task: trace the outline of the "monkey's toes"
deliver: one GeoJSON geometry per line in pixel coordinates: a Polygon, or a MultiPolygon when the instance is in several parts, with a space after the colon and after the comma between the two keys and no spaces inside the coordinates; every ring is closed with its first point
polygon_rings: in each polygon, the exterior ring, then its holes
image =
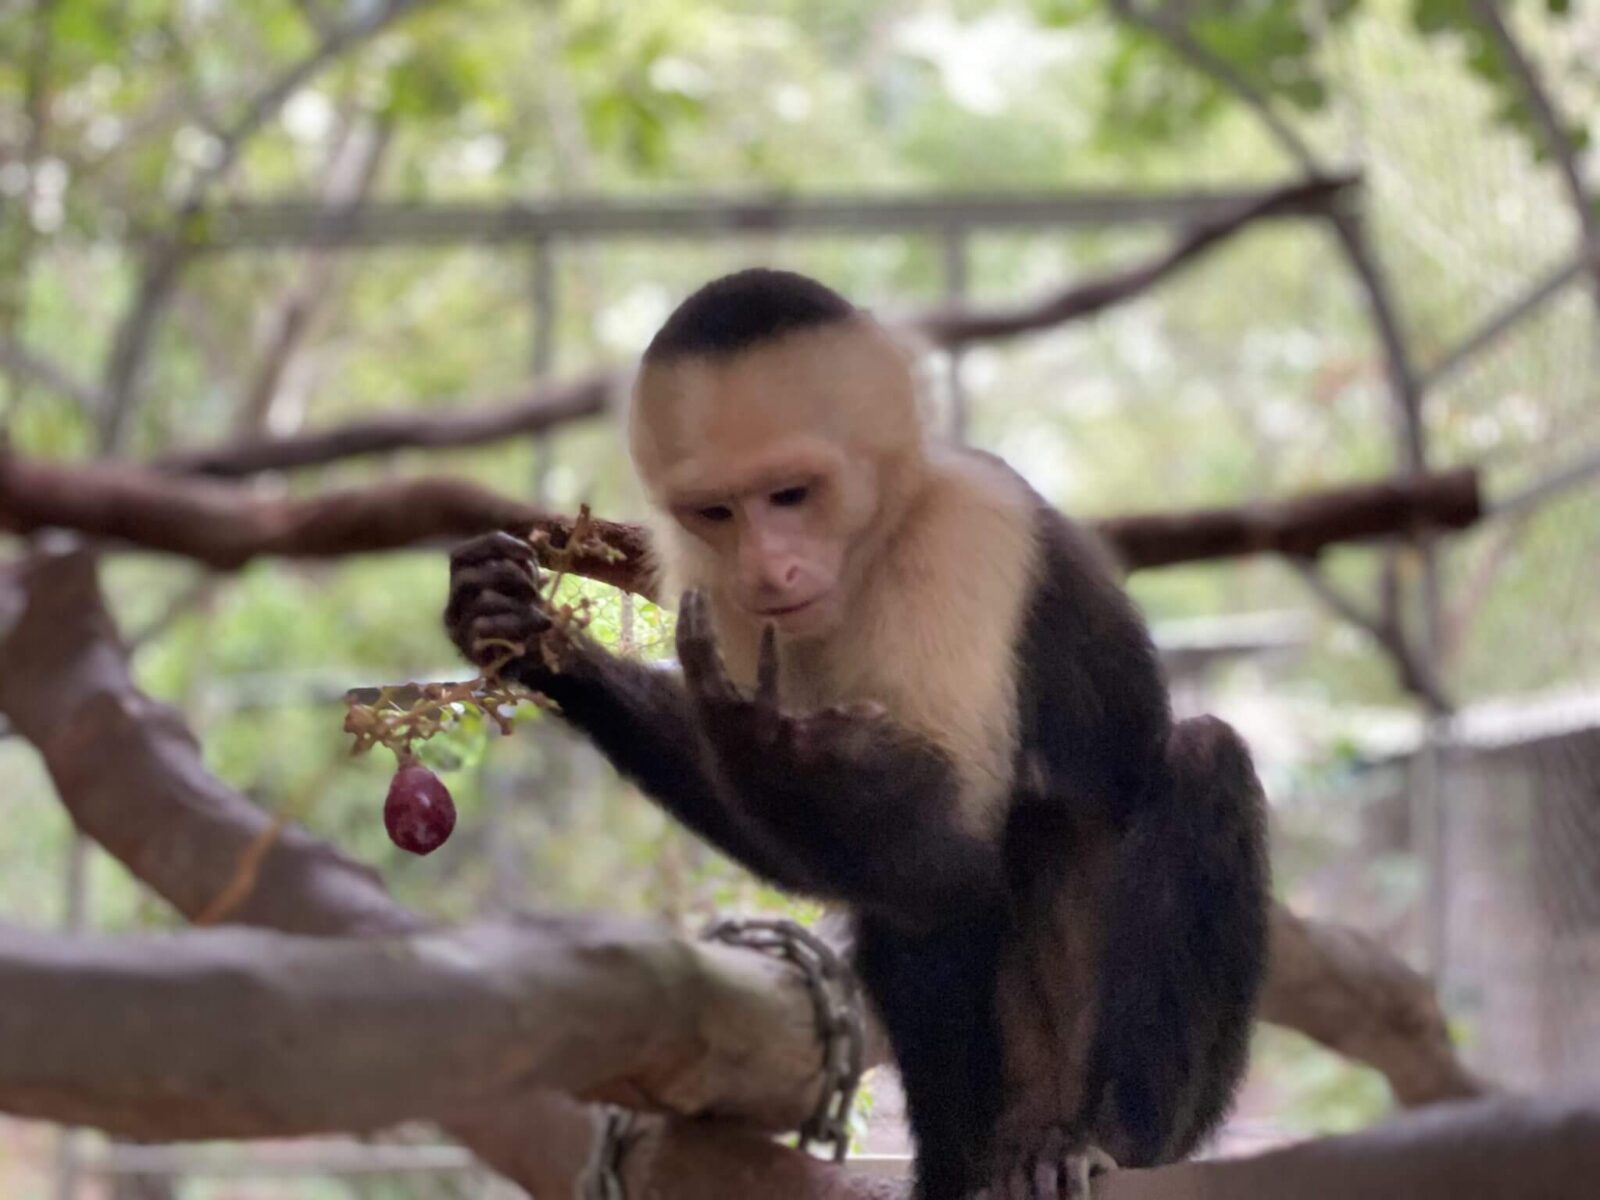
{"type": "Polygon", "coordinates": [[[1092,1200],[1091,1179],[1116,1168],[1114,1160],[1096,1146],[1083,1144],[1063,1130],[1058,1128],[1043,1131],[1025,1147],[1019,1146],[1004,1157],[986,1194],[990,1200],[1092,1200]]]}

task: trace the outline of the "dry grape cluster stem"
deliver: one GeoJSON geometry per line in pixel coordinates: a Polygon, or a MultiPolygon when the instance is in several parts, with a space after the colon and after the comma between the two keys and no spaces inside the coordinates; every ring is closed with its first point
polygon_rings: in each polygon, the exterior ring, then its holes
{"type": "MultiPolygon", "coordinates": [[[[444,784],[416,759],[412,747],[455,725],[469,706],[477,708],[504,733],[511,732],[514,710],[526,700],[545,708],[549,703],[542,695],[498,675],[504,665],[528,653],[526,645],[498,641],[491,644],[503,652],[470,681],[391,685],[379,688],[375,698],[365,703],[357,691],[348,696],[344,730],[354,736],[352,754],[364,753],[381,743],[396,755],[397,767],[385,804],[385,823],[393,842],[405,849],[424,855],[443,843],[454,826],[454,805],[444,784]]],[[[557,632],[585,630],[592,617],[589,597],[582,597],[574,604],[556,604],[556,595],[575,555],[621,557],[596,536],[588,508],[584,505],[562,545],[553,545],[547,532],[538,529],[527,536],[538,561],[555,565],[545,576],[539,593],[557,632]]],[[[539,648],[550,670],[559,670],[548,636],[540,639],[539,648]]]]}

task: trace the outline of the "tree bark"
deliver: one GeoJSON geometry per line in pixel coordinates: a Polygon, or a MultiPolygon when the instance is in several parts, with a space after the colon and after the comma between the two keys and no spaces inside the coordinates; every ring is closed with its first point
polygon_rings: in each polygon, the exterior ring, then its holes
{"type": "Polygon", "coordinates": [[[796,1128],[816,1106],[821,1055],[813,1003],[798,973],[768,956],[675,938],[651,924],[606,917],[548,915],[387,936],[315,937],[230,927],[122,937],[66,937],[0,929],[0,1110],[152,1140],[281,1137],[323,1132],[367,1132],[416,1118],[450,1121],[538,1088],[688,1117],[725,1116],[774,1132],[796,1128]]]}

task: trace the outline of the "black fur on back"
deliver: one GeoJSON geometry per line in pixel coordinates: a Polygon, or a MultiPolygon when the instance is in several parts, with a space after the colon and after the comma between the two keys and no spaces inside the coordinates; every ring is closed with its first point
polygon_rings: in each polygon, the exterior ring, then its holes
{"type": "Polygon", "coordinates": [[[849,320],[858,310],[845,298],[819,282],[801,274],[766,268],[750,268],[710,281],[683,301],[654,337],[644,354],[645,363],[662,363],[689,356],[728,357],[787,334],[849,320]]]}

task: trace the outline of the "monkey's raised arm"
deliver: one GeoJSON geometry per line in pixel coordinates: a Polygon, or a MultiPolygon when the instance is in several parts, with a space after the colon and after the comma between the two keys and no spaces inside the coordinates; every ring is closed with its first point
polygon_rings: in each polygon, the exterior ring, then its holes
{"type": "Polygon", "coordinates": [[[685,677],[610,654],[579,632],[558,627],[540,606],[531,549],[510,535],[489,535],[463,545],[452,557],[452,585],[444,620],[458,648],[481,664],[497,656],[494,639],[533,647],[501,667],[501,673],[548,696],[615,766],[679,821],[751,870],[784,888],[850,901],[893,917],[915,922],[938,916],[979,891],[1001,886],[999,849],[960,828],[956,777],[945,756],[875,712],[831,708],[797,717],[776,707],[776,654],[770,635],[763,643],[762,685],[753,699],[742,698],[723,670],[702,597],[686,596],[677,640],[685,677]]]}

